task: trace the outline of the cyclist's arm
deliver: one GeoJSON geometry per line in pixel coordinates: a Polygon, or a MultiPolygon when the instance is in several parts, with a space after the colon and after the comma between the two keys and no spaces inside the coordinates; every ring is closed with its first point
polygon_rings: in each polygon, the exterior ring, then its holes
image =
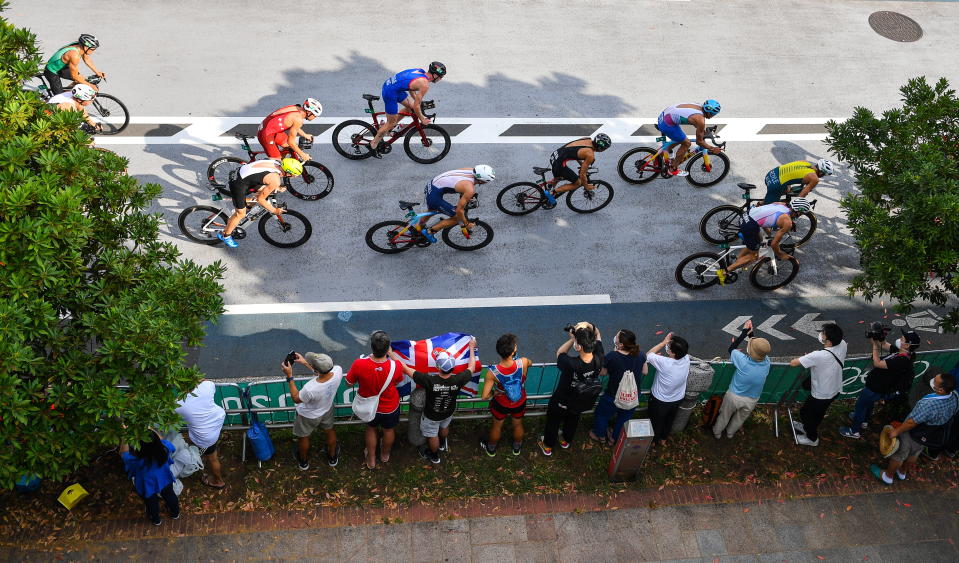
{"type": "Polygon", "coordinates": [[[466,206],[475,194],[475,190],[469,182],[465,180],[457,183],[456,189],[461,195],[456,207],[456,212],[455,217],[461,224],[466,225],[468,221],[466,217],[466,206]]]}
{"type": "Polygon", "coordinates": [[[420,78],[413,82],[418,82],[417,86],[411,88],[410,93],[412,98],[411,105],[413,110],[417,115],[420,120],[425,120],[426,118],[421,109],[421,103],[430,86],[430,84],[428,80],[424,78],[420,78]]]}
{"type": "Polygon", "coordinates": [[[71,50],[66,55],[66,60],[72,79],[76,83],[81,83],[90,85],[88,81],[80,74],[79,63],[81,58],[76,50],[71,50]]]}
{"type": "Polygon", "coordinates": [[[588,174],[589,168],[595,160],[595,152],[589,149],[587,157],[581,162],[579,173],[579,177],[580,185],[586,186],[588,182],[588,174]]]}
{"type": "Polygon", "coordinates": [[[84,118],[86,122],[93,127],[99,129],[101,128],[100,124],[93,119],[89,114],[86,109],[82,104],[79,104],[79,109],[83,114],[84,118]]]}
{"type": "Polygon", "coordinates": [[[298,156],[301,161],[305,161],[310,159],[310,156],[298,147],[297,138],[301,136],[311,139],[313,138],[302,131],[303,118],[296,116],[292,116],[292,122],[289,127],[287,135],[289,148],[298,156]]]}
{"type": "Polygon", "coordinates": [[[269,196],[280,187],[280,181],[279,174],[271,174],[266,177],[264,185],[257,192],[257,203],[269,212],[276,215],[280,210],[270,204],[268,200],[269,196]]]}
{"type": "Polygon", "coordinates": [[[720,149],[706,142],[705,137],[705,131],[706,125],[705,118],[701,115],[697,114],[689,117],[689,123],[694,125],[696,128],[696,141],[697,145],[712,152],[718,152],[720,149]]]}
{"type": "Polygon", "coordinates": [[[788,255],[780,249],[780,242],[787,232],[791,230],[793,225],[792,221],[788,215],[782,215],[777,222],[777,230],[770,244],[777,257],[782,258],[788,255]]]}
{"type": "Polygon", "coordinates": [[[818,175],[814,172],[809,172],[803,179],[803,187],[797,197],[806,197],[818,183],[819,179],[818,175]]]}
{"type": "Polygon", "coordinates": [[[83,53],[85,54],[81,55],[83,61],[94,73],[96,75],[102,78],[105,78],[105,73],[101,72],[94,64],[88,53],[83,53]]]}

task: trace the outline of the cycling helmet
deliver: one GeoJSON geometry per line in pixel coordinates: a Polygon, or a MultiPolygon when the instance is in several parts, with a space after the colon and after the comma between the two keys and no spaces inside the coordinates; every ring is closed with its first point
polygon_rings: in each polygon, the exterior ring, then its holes
{"type": "Polygon", "coordinates": [[[312,114],[313,116],[318,117],[322,114],[322,106],[319,101],[313,98],[307,98],[302,104],[303,109],[312,114]]]}
{"type": "Polygon", "coordinates": [[[435,362],[436,366],[441,372],[446,373],[452,372],[455,367],[455,360],[446,350],[438,352],[435,356],[435,362]]]}
{"type": "Polygon", "coordinates": [[[484,164],[474,166],[473,175],[475,180],[483,183],[487,183],[495,180],[495,174],[494,170],[491,166],[484,164]]]}
{"type": "Polygon", "coordinates": [[[80,101],[86,101],[93,100],[96,96],[96,91],[89,85],[80,83],[82,84],[76,84],[71,90],[73,98],[80,101]]]}
{"type": "Polygon", "coordinates": [[[610,137],[604,133],[600,133],[593,138],[592,142],[594,149],[605,150],[610,147],[612,142],[610,137]]]}
{"type": "Polygon", "coordinates": [[[707,117],[712,117],[718,114],[721,110],[721,106],[719,102],[712,99],[708,99],[702,105],[704,113],[707,117]]]}
{"type": "Polygon", "coordinates": [[[283,158],[281,162],[281,168],[286,172],[294,176],[298,176],[302,174],[304,168],[302,163],[298,160],[294,158],[283,158]]]}
{"type": "Polygon", "coordinates": [[[816,164],[817,169],[825,175],[830,175],[834,173],[834,164],[830,161],[826,159],[819,159],[816,164]]]}
{"type": "Polygon", "coordinates": [[[442,77],[446,75],[447,71],[446,67],[442,62],[434,61],[430,63],[428,68],[428,72],[437,76],[442,77]]]}
{"type": "Polygon", "coordinates": [[[789,204],[791,209],[797,213],[801,213],[808,212],[811,208],[809,201],[805,198],[801,197],[796,197],[791,199],[789,204]]]}
{"type": "Polygon", "coordinates": [[[79,36],[77,43],[83,47],[92,48],[99,48],[100,44],[99,40],[93,35],[84,33],[79,36]]]}

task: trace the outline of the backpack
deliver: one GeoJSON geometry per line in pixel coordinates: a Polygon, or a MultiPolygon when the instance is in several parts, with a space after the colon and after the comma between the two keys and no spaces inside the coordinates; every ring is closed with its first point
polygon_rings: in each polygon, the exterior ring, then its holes
{"type": "Polygon", "coordinates": [[[703,418],[702,425],[705,427],[709,427],[713,426],[718,418],[724,395],[722,394],[717,394],[710,397],[705,403],[703,411],[703,418]]]}
{"type": "Polygon", "coordinates": [[[507,398],[510,402],[514,403],[520,400],[523,394],[523,374],[524,372],[523,365],[518,363],[517,368],[511,375],[503,375],[499,370],[496,365],[490,365],[488,369],[492,372],[496,380],[500,385],[504,391],[507,398]]]}
{"type": "Polygon", "coordinates": [[[574,375],[572,383],[570,387],[571,391],[570,395],[567,401],[567,406],[574,412],[583,412],[593,408],[598,396],[602,391],[602,385],[599,376],[583,378],[578,378],[574,375]]]}
{"type": "Polygon", "coordinates": [[[624,410],[631,410],[637,408],[639,403],[639,391],[635,379],[635,374],[630,370],[625,370],[623,374],[615,395],[614,404],[618,408],[624,410]]]}

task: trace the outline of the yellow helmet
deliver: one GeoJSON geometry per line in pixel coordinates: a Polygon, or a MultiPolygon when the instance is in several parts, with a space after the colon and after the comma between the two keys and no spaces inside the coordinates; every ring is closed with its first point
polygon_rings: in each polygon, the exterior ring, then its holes
{"type": "Polygon", "coordinates": [[[283,158],[281,162],[281,168],[286,172],[294,176],[298,176],[302,174],[304,168],[302,163],[298,160],[293,158],[283,158]]]}

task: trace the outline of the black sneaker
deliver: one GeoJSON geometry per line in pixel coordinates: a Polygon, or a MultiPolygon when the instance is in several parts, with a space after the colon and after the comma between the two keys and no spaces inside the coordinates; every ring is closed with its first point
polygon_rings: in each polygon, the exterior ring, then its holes
{"type": "Polygon", "coordinates": [[[153,521],[152,520],[152,524],[155,526],[160,526],[162,522],[162,521],[158,519],[159,520],[153,521]]]}
{"type": "Polygon", "coordinates": [[[448,446],[448,441],[447,437],[442,437],[439,442],[438,451],[447,452],[449,451],[448,446]]]}
{"type": "Polygon", "coordinates": [[[487,456],[492,457],[496,456],[496,452],[495,448],[490,448],[488,443],[485,439],[481,439],[479,442],[481,448],[487,456]]]}
{"type": "Polygon", "coordinates": [[[438,452],[436,452],[428,451],[428,459],[434,464],[439,464],[441,461],[441,459],[438,452]]]}
{"type": "Polygon", "coordinates": [[[308,460],[301,460],[296,450],[293,451],[293,456],[297,464],[299,469],[302,471],[308,470],[310,467],[308,460]]]}
{"type": "Polygon", "coordinates": [[[521,451],[522,443],[520,442],[516,442],[512,444],[512,455],[516,456],[520,455],[521,451]]]}
{"type": "Polygon", "coordinates": [[[421,457],[425,460],[431,460],[430,451],[428,447],[424,445],[424,446],[419,446],[418,451],[421,457]]]}
{"type": "Polygon", "coordinates": [[[339,444],[337,444],[335,453],[331,456],[327,452],[327,459],[329,467],[335,467],[338,463],[338,458],[341,448],[339,444]]]}
{"type": "Polygon", "coordinates": [[[171,514],[169,517],[173,520],[178,520],[180,517],[181,513],[178,511],[175,515],[171,514]]]}

